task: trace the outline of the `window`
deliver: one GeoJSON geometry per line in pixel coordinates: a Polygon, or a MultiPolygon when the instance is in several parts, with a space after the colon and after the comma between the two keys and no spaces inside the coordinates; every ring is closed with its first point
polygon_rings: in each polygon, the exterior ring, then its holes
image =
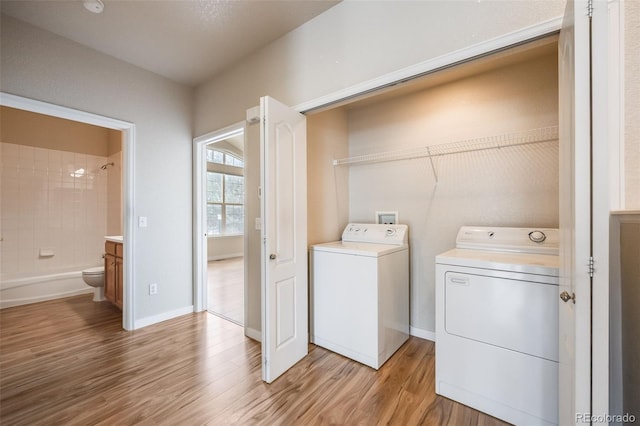
{"type": "Polygon", "coordinates": [[[235,155],[227,152],[211,149],[207,149],[207,162],[219,164],[223,164],[235,167],[244,168],[244,163],[242,159],[235,155]]]}
{"type": "MultiPolygon", "coordinates": [[[[208,171],[206,175],[207,221],[207,232],[209,236],[239,235],[243,233],[244,227],[244,176],[214,171],[208,171]]],[[[243,160],[236,156],[223,151],[207,149],[207,161],[216,165],[225,165],[221,167],[213,167],[208,169],[222,169],[233,172],[233,168],[243,168],[243,160]]],[[[242,170],[237,170],[240,175],[242,170]]]]}

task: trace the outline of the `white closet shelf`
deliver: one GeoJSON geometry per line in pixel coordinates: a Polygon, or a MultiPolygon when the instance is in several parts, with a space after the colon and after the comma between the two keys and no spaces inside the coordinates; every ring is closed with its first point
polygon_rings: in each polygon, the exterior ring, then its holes
{"type": "Polygon", "coordinates": [[[333,166],[364,164],[422,158],[430,158],[453,154],[496,149],[547,142],[558,140],[558,126],[552,126],[513,133],[465,140],[394,151],[381,152],[333,160],[333,166]]]}

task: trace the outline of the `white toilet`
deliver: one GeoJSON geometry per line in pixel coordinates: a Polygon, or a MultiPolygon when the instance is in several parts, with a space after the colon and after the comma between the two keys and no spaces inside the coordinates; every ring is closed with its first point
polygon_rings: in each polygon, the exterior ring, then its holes
{"type": "Polygon", "coordinates": [[[100,266],[98,267],[90,268],[82,271],[82,277],[84,282],[88,285],[94,288],[94,296],[93,301],[97,302],[106,300],[104,296],[104,266],[100,266]]]}

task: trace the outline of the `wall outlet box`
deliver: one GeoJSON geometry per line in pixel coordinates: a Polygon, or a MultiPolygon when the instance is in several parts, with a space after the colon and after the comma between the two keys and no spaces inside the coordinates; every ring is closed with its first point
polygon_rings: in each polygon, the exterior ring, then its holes
{"type": "Polygon", "coordinates": [[[396,211],[376,211],[376,223],[379,224],[395,224],[399,223],[398,220],[398,212],[396,211]]]}
{"type": "Polygon", "coordinates": [[[153,283],[149,284],[149,295],[153,295],[157,294],[158,290],[158,284],[156,283],[153,283]]]}

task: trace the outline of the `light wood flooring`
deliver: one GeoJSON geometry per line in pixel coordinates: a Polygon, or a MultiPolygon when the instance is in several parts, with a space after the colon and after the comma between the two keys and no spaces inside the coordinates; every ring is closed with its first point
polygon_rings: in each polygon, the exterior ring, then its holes
{"type": "Polygon", "coordinates": [[[434,343],[413,337],[378,371],[374,370],[311,344],[309,355],[271,385],[261,382],[260,344],[243,336],[242,328],[208,313],[191,314],[131,332],[121,330],[121,312],[107,303],[93,303],[89,294],[75,297],[0,310],[0,425],[216,425],[225,424],[304,425],[327,424],[363,425],[386,424],[409,425],[501,425],[505,423],[434,394],[434,343]]]}
{"type": "Polygon", "coordinates": [[[236,257],[234,258],[208,262],[208,310],[213,313],[236,323],[240,325],[244,324],[244,257],[236,257]]]}

